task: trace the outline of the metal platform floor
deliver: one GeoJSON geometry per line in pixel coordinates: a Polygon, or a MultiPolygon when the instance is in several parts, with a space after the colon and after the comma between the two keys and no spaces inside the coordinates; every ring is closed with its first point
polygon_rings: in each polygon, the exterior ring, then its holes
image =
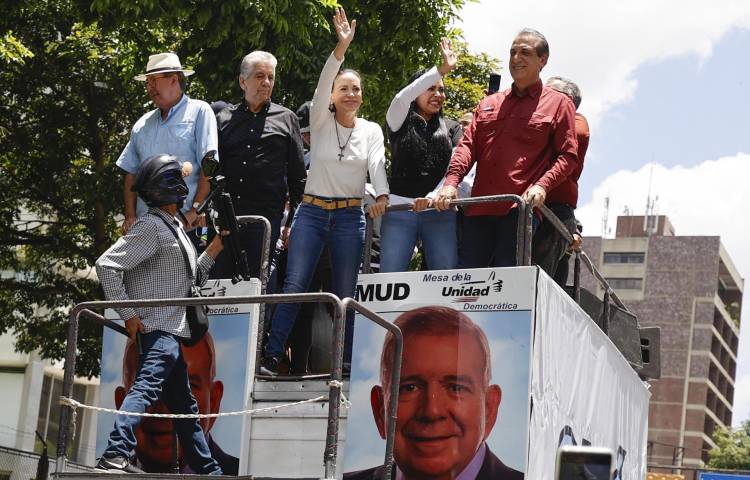
{"type": "MultiPolygon", "coordinates": [[[[186,474],[146,473],[142,474],[124,473],[121,474],[117,473],[93,472],[89,473],[71,472],[70,473],[54,474],[49,475],[52,479],[69,480],[84,480],[103,478],[114,480],[144,480],[163,479],[196,480],[210,478],[206,475],[186,474]]],[[[244,480],[320,480],[316,477],[282,477],[276,477],[272,478],[268,477],[240,476],[210,476],[211,479],[244,480]]]]}

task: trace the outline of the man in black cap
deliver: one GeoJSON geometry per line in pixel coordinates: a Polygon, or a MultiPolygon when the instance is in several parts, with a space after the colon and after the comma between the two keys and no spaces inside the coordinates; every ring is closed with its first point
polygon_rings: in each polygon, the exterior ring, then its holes
{"type": "MultiPolygon", "coordinates": [[[[188,193],[183,167],[173,155],[156,155],[145,160],[135,176],[133,189],[149,207],[147,213],[138,218],[128,231],[96,261],[96,268],[105,296],[109,300],[145,299],[185,297],[194,283],[203,286],[216,257],[223,248],[221,236],[216,236],[199,258],[176,216],[188,193]]],[[[180,350],[180,339],[191,337],[184,306],[116,308],[132,340],[139,338],[141,346],[138,371],[132,387],[120,406],[121,411],[142,413],[160,398],[172,413],[198,414],[198,406],[192,394],[185,361],[180,350]]],[[[134,430],[142,417],[127,415],[118,415],[108,445],[95,468],[101,471],[139,472],[138,468],[130,464],[131,455],[136,446],[134,430]]],[[[195,473],[221,475],[221,468],[212,457],[198,419],[175,419],[173,425],[183,448],[186,462],[195,473]]]]}

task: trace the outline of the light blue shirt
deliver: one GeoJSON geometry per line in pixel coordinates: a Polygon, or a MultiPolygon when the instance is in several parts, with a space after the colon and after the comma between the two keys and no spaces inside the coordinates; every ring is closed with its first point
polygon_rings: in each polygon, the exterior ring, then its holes
{"type": "MultiPolygon", "coordinates": [[[[115,164],[127,172],[135,175],[141,163],[153,155],[168,154],[176,156],[179,162],[190,161],[193,165],[193,170],[190,176],[185,178],[189,191],[182,210],[184,212],[190,210],[197,190],[200,174],[200,161],[209,150],[218,150],[218,137],[215,117],[208,103],[199,100],[191,99],[184,94],[179,102],[170,109],[166,119],[162,119],[160,110],[156,109],[143,115],[133,126],[129,141],[115,164]]],[[[142,199],[138,196],[136,214],[139,217],[147,212],[148,208],[142,199]]]]}

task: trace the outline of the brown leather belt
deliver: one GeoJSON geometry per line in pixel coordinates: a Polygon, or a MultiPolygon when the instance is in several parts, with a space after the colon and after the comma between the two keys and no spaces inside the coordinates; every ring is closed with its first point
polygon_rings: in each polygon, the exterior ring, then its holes
{"type": "Polygon", "coordinates": [[[360,207],[362,204],[362,200],[358,198],[331,199],[314,196],[315,195],[303,194],[303,202],[317,206],[326,210],[330,210],[353,207],[360,207]]]}

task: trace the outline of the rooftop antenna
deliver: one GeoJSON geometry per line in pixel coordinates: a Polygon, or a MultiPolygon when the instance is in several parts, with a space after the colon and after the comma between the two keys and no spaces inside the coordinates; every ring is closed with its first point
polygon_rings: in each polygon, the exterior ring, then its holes
{"type": "Polygon", "coordinates": [[[655,204],[658,197],[651,199],[651,190],[654,164],[652,163],[650,167],[649,180],[646,207],[644,221],[644,231],[648,237],[657,232],[656,231],[657,219],[655,215],[655,204]]]}
{"type": "Polygon", "coordinates": [[[608,221],[609,213],[610,199],[607,195],[604,200],[604,210],[602,218],[602,226],[601,224],[602,237],[607,237],[609,232],[608,231],[608,221]]]}

